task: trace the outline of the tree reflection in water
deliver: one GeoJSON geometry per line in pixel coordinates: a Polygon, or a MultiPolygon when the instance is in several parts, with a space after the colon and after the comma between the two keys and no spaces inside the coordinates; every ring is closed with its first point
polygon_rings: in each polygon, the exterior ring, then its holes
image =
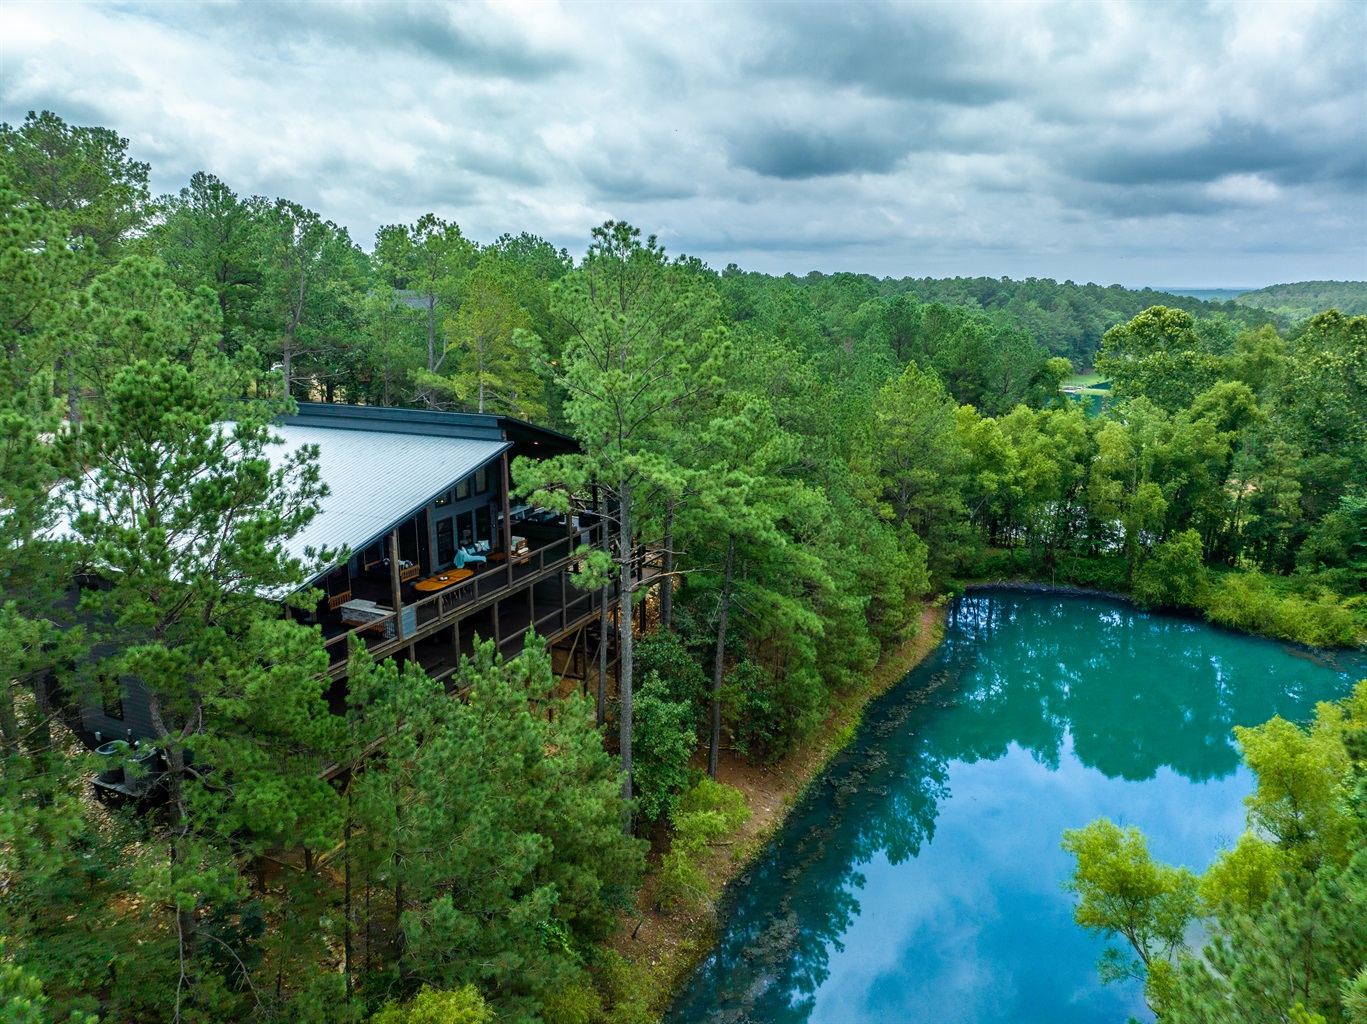
{"type": "MultiPolygon", "coordinates": [[[[1146,784],[1164,767],[1189,782],[1223,779],[1239,767],[1230,727],[1261,722],[1277,712],[1290,719],[1309,718],[1315,702],[1344,692],[1351,672],[1367,672],[1359,659],[1317,657],[1271,642],[1238,636],[1178,617],[1152,615],[1110,600],[1013,592],[963,598],[950,609],[945,641],[935,655],[871,707],[859,737],[812,786],[766,854],[728,893],[719,940],[667,1019],[674,1022],[797,1024],[808,1020],[860,908],[869,864],[903,865],[934,841],[939,809],[951,799],[950,774],[966,765],[999,761],[1015,746],[1055,776],[1065,760],[1113,779],[1146,784]]],[[[1094,984],[1090,961],[1072,967],[1078,977],[1094,984]]],[[[1050,850],[1039,853],[1043,864],[1057,852],[1057,835],[1049,835],[1050,850]]],[[[935,880],[909,876],[899,885],[933,884],[935,880]]],[[[1041,970],[1051,970],[1048,950],[1040,950],[1041,970]]]]}

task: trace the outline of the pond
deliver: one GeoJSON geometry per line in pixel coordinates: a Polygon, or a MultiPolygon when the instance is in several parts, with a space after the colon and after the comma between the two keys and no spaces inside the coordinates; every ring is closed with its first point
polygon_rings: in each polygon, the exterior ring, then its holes
{"type": "Polygon", "coordinates": [[[1098,598],[995,590],[961,598],[950,610],[944,643],[929,659],[870,707],[860,734],[813,786],[759,862],[729,890],[715,949],[691,978],[666,1019],[674,1024],[762,1022],[768,1024],[1119,1022],[1131,1015],[1151,1021],[1138,984],[1102,985],[1094,965],[1106,943],[1072,924],[1072,898],[1061,889],[1071,861],[1059,848],[1061,833],[1103,815],[1146,831],[1155,857],[1200,871],[1243,830],[1243,798],[1252,790],[1252,775],[1240,766],[1230,727],[1261,723],[1276,713],[1294,721],[1311,718],[1316,701],[1339,698],[1367,671],[1367,661],[1355,654],[1321,654],[1098,598]]]}

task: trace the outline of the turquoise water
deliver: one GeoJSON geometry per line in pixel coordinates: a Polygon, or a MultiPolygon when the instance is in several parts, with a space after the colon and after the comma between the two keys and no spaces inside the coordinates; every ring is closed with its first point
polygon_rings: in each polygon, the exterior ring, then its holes
{"type": "Polygon", "coordinates": [[[1155,856],[1200,870],[1244,829],[1242,801],[1253,779],[1239,764],[1229,729],[1278,715],[1299,720],[1311,717],[1316,701],[1341,697],[1367,669],[1361,656],[1326,656],[1097,598],[1000,591],[961,599],[950,611],[944,644],[932,657],[871,707],[859,736],[814,786],[761,860],[731,889],[715,949],[686,986],[667,1021],[784,1024],[990,1024],[1123,1022],[1129,1014],[1150,1021],[1138,984],[1102,986],[1094,965],[1105,944],[1071,923],[1072,899],[1060,888],[1071,864],[1059,847],[1061,832],[1104,815],[1146,831],[1155,856]]]}

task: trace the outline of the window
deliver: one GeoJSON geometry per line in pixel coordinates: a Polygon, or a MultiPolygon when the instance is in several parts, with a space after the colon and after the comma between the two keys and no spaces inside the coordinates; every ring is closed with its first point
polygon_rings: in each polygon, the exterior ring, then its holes
{"type": "Polygon", "coordinates": [[[455,485],[455,500],[460,501],[467,500],[470,496],[471,478],[466,478],[455,485]]]}
{"type": "Polygon", "coordinates": [[[459,514],[456,518],[458,538],[460,547],[466,547],[472,544],[475,538],[474,531],[474,514],[471,510],[459,514]]]}
{"type": "Polygon", "coordinates": [[[487,466],[482,466],[474,473],[474,492],[477,494],[482,494],[487,492],[489,488],[489,475],[487,466]]]}
{"type": "Polygon", "coordinates": [[[434,507],[440,508],[450,505],[452,501],[452,494],[450,490],[448,490],[434,500],[434,507]]]}
{"type": "Polygon", "coordinates": [[[417,565],[419,560],[419,543],[418,524],[416,518],[405,523],[398,528],[399,540],[399,559],[417,565]]]}
{"type": "Polygon", "coordinates": [[[475,522],[474,531],[476,540],[483,540],[492,542],[491,519],[489,506],[485,505],[475,509],[475,522]]]}
{"type": "Polygon", "coordinates": [[[437,522],[436,527],[437,549],[437,561],[441,566],[453,561],[455,552],[454,533],[454,522],[450,517],[437,522]]]}
{"type": "Polygon", "coordinates": [[[385,545],[383,541],[378,541],[364,548],[362,556],[362,568],[367,569],[380,564],[387,556],[385,550],[385,545]]]}

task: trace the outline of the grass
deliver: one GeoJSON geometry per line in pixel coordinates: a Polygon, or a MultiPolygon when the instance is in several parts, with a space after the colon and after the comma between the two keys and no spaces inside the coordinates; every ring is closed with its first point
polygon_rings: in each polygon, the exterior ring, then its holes
{"type": "MultiPolygon", "coordinates": [[[[1101,374],[1094,372],[1088,373],[1075,375],[1062,383],[1064,387],[1075,387],[1084,389],[1095,388],[1103,383],[1109,385],[1109,381],[1101,374]]],[[[1109,388],[1101,390],[1106,392],[1109,388]]]]}

